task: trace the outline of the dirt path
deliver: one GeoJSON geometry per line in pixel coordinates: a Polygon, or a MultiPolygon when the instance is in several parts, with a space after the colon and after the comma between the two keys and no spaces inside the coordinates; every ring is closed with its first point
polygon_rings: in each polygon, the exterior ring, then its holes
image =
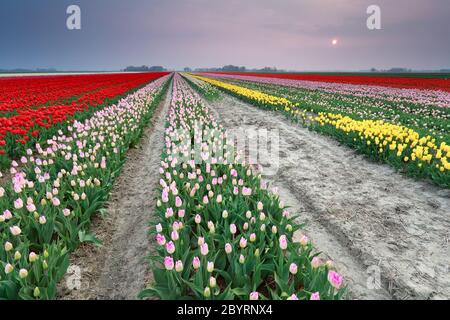
{"type": "MultiPolygon", "coordinates": [[[[280,151],[278,174],[266,179],[279,188],[282,201],[293,207],[291,211],[301,213],[300,221],[307,223],[305,231],[312,239],[318,249],[326,252],[346,278],[349,285],[349,297],[359,299],[427,299],[450,298],[450,191],[437,188],[425,182],[418,182],[396,173],[386,165],[374,163],[357,154],[352,150],[327,137],[322,136],[293,124],[282,115],[256,108],[226,95],[223,100],[210,105],[220,123],[227,129],[279,129],[280,151]],[[381,288],[369,289],[366,282],[373,283],[369,275],[381,279],[381,288]]],[[[274,160],[267,155],[260,155],[263,164],[274,160]]]]}
{"type": "Polygon", "coordinates": [[[127,155],[128,158],[119,177],[115,183],[108,206],[108,216],[104,219],[96,217],[92,224],[92,232],[102,241],[103,246],[99,248],[92,245],[83,245],[72,255],[71,264],[81,271],[70,268],[66,277],[61,283],[59,289],[60,299],[136,299],[139,292],[144,288],[150,277],[148,270],[148,263],[144,258],[149,252],[151,245],[148,235],[148,222],[151,218],[154,205],[155,191],[159,180],[158,171],[160,163],[160,158],[164,142],[164,129],[171,96],[171,85],[166,98],[155,112],[152,122],[144,133],[138,148],[130,150],[127,155]],[[69,287],[77,284],[78,279],[81,287],[77,290],[69,290],[69,287]]]}

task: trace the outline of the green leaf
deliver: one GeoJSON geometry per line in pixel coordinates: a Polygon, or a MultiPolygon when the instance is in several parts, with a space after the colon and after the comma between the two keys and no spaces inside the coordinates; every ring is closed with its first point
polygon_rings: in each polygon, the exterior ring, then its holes
{"type": "Polygon", "coordinates": [[[81,230],[78,232],[79,240],[82,243],[91,243],[99,247],[103,246],[102,245],[102,242],[95,237],[96,236],[91,233],[86,233],[86,231],[81,230]]]}

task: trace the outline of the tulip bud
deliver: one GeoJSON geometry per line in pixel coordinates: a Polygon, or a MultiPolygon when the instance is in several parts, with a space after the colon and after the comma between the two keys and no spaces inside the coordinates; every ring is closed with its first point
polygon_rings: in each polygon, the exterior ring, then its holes
{"type": "Polygon", "coordinates": [[[46,224],[47,220],[46,222],[46,217],[45,216],[41,216],[39,219],[39,223],[42,225],[46,224]]]}
{"type": "Polygon", "coordinates": [[[321,262],[320,258],[316,257],[314,257],[311,262],[311,264],[312,268],[316,269],[321,266],[322,262],[321,262]]]}
{"type": "Polygon", "coordinates": [[[259,216],[260,221],[264,221],[266,218],[266,216],[264,212],[261,212],[259,216]]]}
{"type": "Polygon", "coordinates": [[[232,247],[230,243],[226,243],[228,244],[225,244],[225,251],[228,255],[229,254],[232,252],[232,247]]]}
{"type": "Polygon", "coordinates": [[[209,285],[211,288],[215,288],[217,284],[216,278],[214,277],[210,277],[209,281],[209,285]]]}
{"type": "Polygon", "coordinates": [[[334,263],[330,260],[329,259],[326,263],[326,266],[328,269],[332,269],[334,267],[334,263]]]}
{"type": "Polygon", "coordinates": [[[282,250],[286,250],[288,245],[286,236],[285,235],[281,235],[279,239],[279,245],[282,250]]]}
{"type": "Polygon", "coordinates": [[[259,293],[257,292],[251,292],[249,296],[249,299],[252,300],[258,300],[259,298],[259,293]]]}
{"type": "Polygon", "coordinates": [[[222,216],[225,220],[226,219],[228,218],[228,214],[227,210],[224,210],[222,214],[222,216]]]}
{"type": "Polygon", "coordinates": [[[308,244],[309,240],[307,236],[303,235],[300,240],[301,241],[299,241],[302,246],[306,246],[308,244]]]}
{"type": "Polygon", "coordinates": [[[14,270],[14,268],[11,264],[7,263],[9,264],[6,264],[4,271],[5,271],[5,274],[9,274],[10,273],[14,270]]]}
{"type": "Polygon", "coordinates": [[[291,296],[286,299],[289,300],[299,300],[297,296],[298,295],[292,294],[291,296]]]}
{"type": "Polygon", "coordinates": [[[38,259],[38,255],[36,253],[32,252],[29,254],[29,260],[32,264],[34,262],[38,259]]]}
{"type": "Polygon", "coordinates": [[[6,252],[8,252],[13,249],[13,247],[12,243],[11,243],[7,241],[4,246],[6,252]]]}
{"type": "Polygon", "coordinates": [[[40,295],[40,289],[37,287],[36,287],[33,292],[33,296],[36,298],[38,298],[40,295]]]}
{"type": "Polygon", "coordinates": [[[212,273],[214,269],[214,262],[208,262],[207,265],[207,271],[210,273],[212,273]]]}
{"type": "Polygon", "coordinates": [[[208,245],[209,244],[205,243],[201,245],[200,250],[202,255],[205,256],[207,255],[209,251],[208,246],[208,245]]]}
{"type": "Polygon", "coordinates": [[[244,249],[247,245],[247,240],[243,237],[241,237],[240,242],[239,244],[242,249],[244,249]]]}
{"type": "Polygon", "coordinates": [[[22,279],[26,278],[28,275],[28,271],[25,269],[20,269],[19,273],[19,277],[22,279]]]}
{"type": "Polygon", "coordinates": [[[263,203],[262,202],[258,202],[257,205],[257,209],[260,211],[262,211],[264,206],[263,207],[263,203]]]}
{"type": "Polygon", "coordinates": [[[200,259],[198,257],[194,257],[193,260],[193,267],[196,271],[200,266],[200,259]]]}
{"type": "Polygon", "coordinates": [[[291,263],[290,267],[289,268],[290,273],[294,275],[297,274],[298,270],[298,266],[294,263],[291,263]]]}
{"type": "Polygon", "coordinates": [[[175,265],[175,270],[178,272],[182,272],[183,270],[183,264],[181,260],[178,260],[175,265]]]}
{"type": "Polygon", "coordinates": [[[16,261],[21,259],[22,256],[20,252],[18,251],[16,251],[14,256],[14,260],[16,261]]]}
{"type": "Polygon", "coordinates": [[[204,290],[204,297],[209,298],[211,295],[211,291],[209,287],[206,287],[204,290]]]}

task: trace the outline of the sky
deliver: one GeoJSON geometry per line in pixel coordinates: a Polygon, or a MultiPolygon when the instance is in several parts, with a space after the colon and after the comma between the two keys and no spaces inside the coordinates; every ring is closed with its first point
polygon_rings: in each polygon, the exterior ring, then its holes
{"type": "Polygon", "coordinates": [[[450,0],[126,0],[1,0],[0,5],[0,69],[23,68],[55,68],[59,70],[118,70],[130,65],[160,65],[173,69],[222,66],[227,64],[242,65],[250,68],[275,67],[282,69],[320,71],[383,69],[398,67],[417,69],[433,69],[450,68],[450,0]],[[68,30],[66,26],[66,8],[74,3],[81,8],[81,30],[68,30]],[[368,5],[377,4],[381,10],[381,30],[369,30],[366,25],[368,5]],[[336,45],[331,44],[333,39],[339,40],[336,45]]]}

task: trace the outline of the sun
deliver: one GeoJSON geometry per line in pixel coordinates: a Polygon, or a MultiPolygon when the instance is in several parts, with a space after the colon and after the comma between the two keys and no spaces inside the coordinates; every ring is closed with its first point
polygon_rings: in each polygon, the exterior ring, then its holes
{"type": "Polygon", "coordinates": [[[332,45],[337,45],[338,44],[338,40],[337,39],[333,39],[332,41],[332,45]]]}

